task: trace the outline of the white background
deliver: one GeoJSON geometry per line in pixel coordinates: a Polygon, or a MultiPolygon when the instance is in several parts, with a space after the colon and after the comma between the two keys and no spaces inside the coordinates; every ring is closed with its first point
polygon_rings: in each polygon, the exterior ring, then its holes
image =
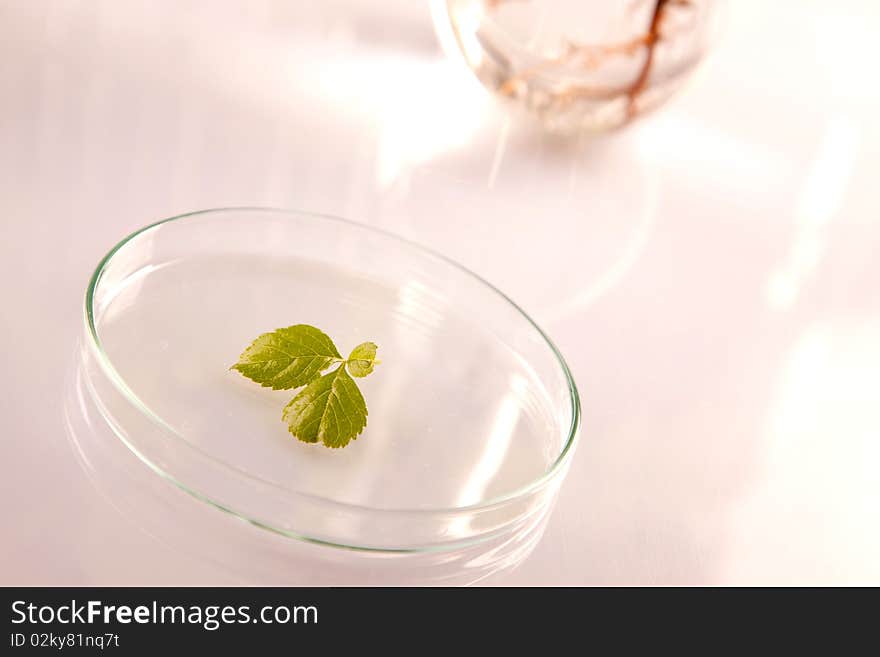
{"type": "Polygon", "coordinates": [[[516,572],[489,581],[499,584],[880,583],[880,203],[877,199],[880,158],[880,14],[874,1],[730,1],[715,51],[684,91],[658,112],[624,132],[596,140],[554,140],[516,120],[441,54],[426,5],[418,2],[172,2],[0,0],[0,344],[3,350],[0,404],[3,534],[0,561],[1,584],[220,584],[236,581],[230,574],[154,540],[108,507],[74,460],[59,411],[65,372],[80,326],[80,300],[93,266],[120,237],[145,224],[183,211],[230,205],[273,205],[334,214],[383,226],[439,249],[479,272],[524,305],[557,342],[573,369],[585,407],[582,441],[543,542],[516,572]]]}

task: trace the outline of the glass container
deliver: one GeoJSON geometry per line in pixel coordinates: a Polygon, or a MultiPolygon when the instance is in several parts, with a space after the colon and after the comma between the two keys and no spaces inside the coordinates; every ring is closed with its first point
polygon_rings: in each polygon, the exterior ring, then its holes
{"type": "MultiPolygon", "coordinates": [[[[376,556],[382,557],[383,583],[472,581],[522,560],[540,536],[575,447],[580,415],[576,387],[564,360],[545,334],[513,302],[480,278],[438,254],[379,230],[332,217],[272,209],[240,208],[196,212],[153,224],[124,239],[101,261],[88,287],[85,305],[85,335],[72,378],[68,415],[75,447],[93,476],[116,486],[108,496],[129,497],[119,459],[134,456],[138,466],[126,465],[156,497],[187,494],[202,508],[213,507],[276,535],[322,547],[317,555],[357,570],[358,558],[374,573],[376,556]],[[343,353],[365,339],[378,343],[382,362],[370,377],[358,380],[370,413],[365,433],[342,450],[295,441],[281,421],[281,409],[294,392],[266,390],[228,369],[245,346],[260,333],[296,323],[314,324],[329,334],[343,353]]],[[[173,531],[187,533],[183,516],[173,531]]]]}
{"type": "Polygon", "coordinates": [[[528,108],[551,130],[561,132],[609,130],[626,124],[666,100],[692,72],[708,47],[712,30],[714,0],[635,0],[612,2],[597,0],[444,0],[445,6],[433,12],[442,40],[454,42],[467,64],[487,88],[528,108]]]}

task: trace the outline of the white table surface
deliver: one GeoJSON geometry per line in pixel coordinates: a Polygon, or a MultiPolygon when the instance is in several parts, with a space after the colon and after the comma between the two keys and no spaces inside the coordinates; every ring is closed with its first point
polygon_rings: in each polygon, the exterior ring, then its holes
{"type": "Polygon", "coordinates": [[[80,327],[80,300],[91,270],[110,245],[140,225],[189,210],[230,205],[273,205],[336,214],[385,227],[441,250],[488,278],[524,305],[556,340],[574,371],[585,407],[582,440],[543,541],[519,570],[488,580],[495,584],[880,583],[880,141],[880,9],[875,1],[729,1],[719,44],[697,76],[664,108],[626,131],[596,140],[552,140],[510,114],[441,54],[426,5],[418,2],[172,2],[0,0],[0,206],[3,373],[0,382],[3,538],[0,550],[0,584],[220,584],[238,581],[228,573],[159,542],[108,508],[73,457],[60,414],[65,371],[80,327]]]}

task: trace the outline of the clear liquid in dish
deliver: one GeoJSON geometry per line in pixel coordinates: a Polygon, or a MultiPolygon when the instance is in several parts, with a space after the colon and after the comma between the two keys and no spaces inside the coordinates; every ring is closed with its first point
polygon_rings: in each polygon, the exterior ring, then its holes
{"type": "Polygon", "coordinates": [[[134,394],[185,440],[214,457],[262,479],[296,490],[351,504],[392,509],[448,508],[474,504],[517,490],[548,470],[560,452],[546,391],[523,358],[481,325],[479,316],[465,316],[438,302],[429,289],[415,280],[398,286],[365,278],[342,268],[298,259],[240,254],[203,256],[143,267],[125,278],[98,311],[97,331],[108,358],[134,394]],[[382,363],[371,376],[358,381],[369,408],[368,426],[358,439],[340,451],[302,443],[288,434],[280,412],[296,391],[271,391],[251,382],[228,368],[257,334],[296,323],[313,324],[329,334],[343,354],[365,339],[377,342],[382,363]]]}

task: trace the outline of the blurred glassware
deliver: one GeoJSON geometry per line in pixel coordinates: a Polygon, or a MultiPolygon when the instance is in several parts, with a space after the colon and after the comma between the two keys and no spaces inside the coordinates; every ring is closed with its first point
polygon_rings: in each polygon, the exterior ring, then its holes
{"type": "Polygon", "coordinates": [[[434,5],[435,24],[447,50],[457,50],[486,87],[505,97],[514,99],[538,116],[549,130],[556,132],[594,132],[618,128],[659,105],[678,89],[703,56],[711,40],[715,0],[628,0],[621,2],[570,0],[438,0],[434,5]]]}

